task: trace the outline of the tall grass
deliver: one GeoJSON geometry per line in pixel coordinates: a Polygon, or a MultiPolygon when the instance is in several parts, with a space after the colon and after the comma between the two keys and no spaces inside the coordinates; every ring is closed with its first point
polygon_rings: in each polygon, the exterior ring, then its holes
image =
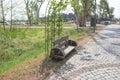
{"type": "Polygon", "coordinates": [[[36,56],[44,52],[44,35],[41,35],[42,32],[42,34],[44,33],[42,29],[28,29],[26,32],[25,29],[21,29],[19,32],[18,29],[14,29],[11,31],[8,30],[10,29],[6,29],[5,31],[2,29],[0,29],[0,74],[5,72],[6,71],[10,69],[16,65],[17,65],[25,61],[27,60],[25,59],[29,59],[33,57],[38,57],[36,56]]]}

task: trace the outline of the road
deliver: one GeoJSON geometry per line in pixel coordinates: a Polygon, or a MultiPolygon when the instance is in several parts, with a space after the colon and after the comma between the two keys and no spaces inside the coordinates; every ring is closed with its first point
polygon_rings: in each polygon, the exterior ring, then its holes
{"type": "Polygon", "coordinates": [[[92,38],[89,42],[82,47],[82,49],[77,51],[77,53],[68,60],[54,75],[50,77],[50,80],[120,80],[120,25],[109,25],[101,32],[93,37],[92,38]]]}

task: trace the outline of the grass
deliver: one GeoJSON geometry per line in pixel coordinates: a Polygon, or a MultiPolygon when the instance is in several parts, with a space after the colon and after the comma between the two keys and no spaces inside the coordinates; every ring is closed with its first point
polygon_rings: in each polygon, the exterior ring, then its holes
{"type": "MultiPolygon", "coordinates": [[[[27,28],[29,29],[14,29],[11,33],[8,28],[6,31],[2,31],[4,30],[0,29],[0,74],[3,74],[8,71],[30,59],[35,58],[40,55],[45,53],[44,48],[44,29],[31,29],[27,28]]],[[[79,37],[83,35],[85,35],[83,34],[87,31],[86,29],[82,29],[78,31],[77,31],[73,29],[64,29],[62,35],[68,35],[71,37],[69,38],[75,40],[79,37]]]]}
{"type": "Polygon", "coordinates": [[[75,40],[79,38],[79,37],[84,35],[88,30],[89,29],[82,29],[78,30],[72,29],[65,29],[63,32],[63,36],[64,34],[69,35],[69,38],[73,40],[75,40]]]}
{"type": "Polygon", "coordinates": [[[72,23],[64,23],[63,26],[68,27],[73,27],[76,26],[72,23]]]}

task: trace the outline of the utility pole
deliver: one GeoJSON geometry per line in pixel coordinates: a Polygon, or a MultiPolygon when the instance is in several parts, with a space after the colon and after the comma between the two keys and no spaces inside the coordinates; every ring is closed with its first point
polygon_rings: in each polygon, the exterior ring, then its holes
{"type": "Polygon", "coordinates": [[[96,0],[94,2],[95,6],[94,4],[94,21],[93,32],[95,32],[96,28],[96,0]]]}

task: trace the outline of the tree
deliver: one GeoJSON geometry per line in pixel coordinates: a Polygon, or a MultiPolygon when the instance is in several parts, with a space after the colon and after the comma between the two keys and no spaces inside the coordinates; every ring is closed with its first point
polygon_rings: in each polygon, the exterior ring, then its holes
{"type": "Polygon", "coordinates": [[[64,22],[70,21],[73,20],[77,20],[75,18],[75,14],[71,13],[67,14],[63,13],[62,16],[64,20],[64,22]]]}
{"type": "Polygon", "coordinates": [[[91,11],[92,5],[93,7],[93,1],[95,0],[72,0],[71,3],[72,6],[74,10],[74,12],[76,16],[77,23],[78,27],[82,26],[86,26],[86,19],[89,15],[91,11]]]}
{"type": "Polygon", "coordinates": [[[63,27],[62,25],[63,23],[62,13],[64,9],[65,10],[66,9],[68,0],[61,0],[59,1],[55,0],[51,0],[53,1],[49,1],[46,9],[46,19],[45,34],[45,49],[48,56],[49,51],[54,47],[52,43],[56,38],[60,38],[61,36],[62,31],[63,27]],[[49,4],[50,2],[50,6],[49,4]]]}
{"type": "Polygon", "coordinates": [[[24,0],[26,7],[26,11],[29,24],[32,25],[32,17],[30,7],[29,3],[30,5],[30,0],[24,0]]]}
{"type": "Polygon", "coordinates": [[[78,30],[78,26],[79,28],[81,24],[80,21],[81,12],[81,8],[80,1],[79,0],[72,0],[71,3],[71,7],[72,5],[76,18],[76,25],[78,30]]]}
{"type": "Polygon", "coordinates": [[[12,31],[12,0],[11,1],[11,20],[10,27],[10,31],[12,31]]]}
{"type": "Polygon", "coordinates": [[[38,24],[39,19],[39,15],[40,9],[45,0],[24,0],[26,7],[26,11],[28,19],[30,25],[32,25],[32,23],[34,23],[38,24]]]}
{"type": "Polygon", "coordinates": [[[109,12],[110,8],[109,10],[109,5],[107,1],[108,0],[100,0],[100,4],[98,6],[98,12],[100,16],[98,17],[105,19],[109,18],[109,12]]]}
{"type": "Polygon", "coordinates": [[[114,14],[113,13],[114,11],[114,7],[110,7],[109,12],[109,18],[112,19],[114,18],[114,14]]]}
{"type": "Polygon", "coordinates": [[[36,16],[36,24],[38,24],[39,19],[39,15],[40,9],[45,0],[36,0],[35,6],[36,16]]]}
{"type": "Polygon", "coordinates": [[[4,4],[3,0],[1,0],[1,5],[2,13],[3,25],[4,31],[5,29],[5,22],[4,24],[5,20],[5,17],[3,4],[4,4]]]}
{"type": "Polygon", "coordinates": [[[83,19],[82,26],[86,26],[86,19],[91,13],[91,8],[92,8],[94,4],[94,0],[81,0],[83,11],[83,19]]]}
{"type": "Polygon", "coordinates": [[[99,15],[98,17],[101,19],[110,19],[110,20],[114,18],[113,11],[114,13],[114,8],[109,6],[109,4],[107,0],[100,0],[100,2],[98,6],[98,10],[97,8],[98,12],[98,16],[99,15]]]}

